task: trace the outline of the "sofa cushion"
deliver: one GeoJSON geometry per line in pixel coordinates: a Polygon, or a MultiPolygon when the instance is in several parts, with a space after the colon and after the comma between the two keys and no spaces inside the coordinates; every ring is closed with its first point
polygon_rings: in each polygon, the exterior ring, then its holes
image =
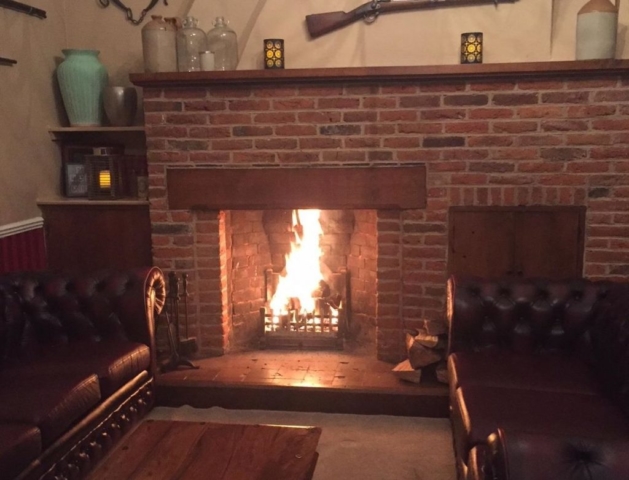
{"type": "Polygon", "coordinates": [[[467,452],[472,446],[486,442],[488,436],[499,428],[510,429],[518,431],[604,439],[626,438],[629,434],[629,426],[620,409],[602,396],[583,394],[546,391],[537,391],[471,385],[457,388],[453,409],[453,418],[457,418],[461,423],[460,430],[465,438],[454,440],[460,442],[458,448],[467,452]]]}
{"type": "Polygon", "coordinates": [[[37,356],[27,362],[8,362],[1,374],[0,378],[30,377],[62,374],[71,372],[77,374],[96,374],[99,379],[101,394],[103,399],[108,397],[127,382],[143,371],[149,368],[151,360],[150,355],[150,350],[146,345],[127,341],[104,341],[102,342],[76,342],[40,350],[37,356]]]}
{"type": "Polygon", "coordinates": [[[499,279],[487,279],[476,277],[454,276],[448,281],[447,309],[450,328],[449,352],[468,351],[478,351],[490,348],[505,348],[522,353],[551,352],[570,352],[577,353],[587,360],[592,355],[588,332],[599,303],[604,300],[612,284],[608,282],[593,282],[579,278],[558,281],[539,278],[504,277],[499,279]]]}
{"type": "Polygon", "coordinates": [[[23,470],[34,460],[38,457],[42,450],[41,433],[37,427],[32,425],[15,423],[7,423],[5,424],[0,424],[0,477],[9,479],[15,477],[23,470]]]}
{"type": "Polygon", "coordinates": [[[99,403],[101,397],[97,375],[68,374],[64,375],[43,376],[5,379],[0,376],[0,383],[2,387],[0,394],[0,422],[7,422],[26,423],[35,425],[40,429],[44,448],[49,445],[73,424],[77,420],[86,414],[99,403]]]}
{"type": "Polygon", "coordinates": [[[522,355],[507,351],[501,352],[458,352],[449,356],[448,365],[451,390],[453,394],[459,386],[480,385],[485,386],[574,393],[594,394],[598,393],[598,387],[591,368],[583,362],[576,358],[558,354],[522,355]]]}
{"type": "Polygon", "coordinates": [[[573,480],[577,479],[598,480],[625,480],[629,471],[629,456],[627,452],[629,441],[616,439],[606,440],[588,438],[526,433],[500,429],[497,433],[491,436],[489,441],[492,454],[492,478],[515,480],[573,480]]]}
{"type": "Polygon", "coordinates": [[[70,361],[73,365],[77,363],[86,367],[86,371],[95,373],[98,377],[103,398],[107,398],[130,380],[143,371],[148,369],[151,361],[150,350],[147,345],[131,342],[100,342],[94,346],[84,345],[75,351],[70,361]]]}
{"type": "Polygon", "coordinates": [[[629,415],[629,314],[629,283],[620,283],[612,287],[609,295],[601,305],[591,333],[595,356],[597,376],[603,387],[606,394],[613,399],[623,408],[625,415],[629,415]]]}

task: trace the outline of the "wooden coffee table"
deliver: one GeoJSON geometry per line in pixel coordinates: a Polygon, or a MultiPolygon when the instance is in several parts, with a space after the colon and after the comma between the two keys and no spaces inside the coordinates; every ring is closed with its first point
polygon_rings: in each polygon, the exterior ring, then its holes
{"type": "Polygon", "coordinates": [[[260,425],[248,425],[146,420],[122,440],[88,478],[92,480],[137,480],[141,479],[164,480],[310,480],[313,475],[318,456],[316,449],[321,433],[321,428],[260,425]]]}

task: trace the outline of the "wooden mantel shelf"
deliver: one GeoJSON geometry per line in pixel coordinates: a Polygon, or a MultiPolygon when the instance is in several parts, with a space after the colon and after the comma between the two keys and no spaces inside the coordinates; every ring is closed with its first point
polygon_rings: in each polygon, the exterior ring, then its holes
{"type": "Polygon", "coordinates": [[[131,74],[130,79],[135,85],[148,88],[181,87],[203,87],[215,85],[244,85],[312,83],[397,81],[417,81],[440,80],[449,81],[479,79],[488,79],[568,77],[584,77],[629,74],[629,60],[591,60],[583,61],[480,64],[468,65],[410,66],[392,67],[359,67],[273,70],[245,70],[202,72],[172,72],[145,74],[146,73],[131,74]]]}

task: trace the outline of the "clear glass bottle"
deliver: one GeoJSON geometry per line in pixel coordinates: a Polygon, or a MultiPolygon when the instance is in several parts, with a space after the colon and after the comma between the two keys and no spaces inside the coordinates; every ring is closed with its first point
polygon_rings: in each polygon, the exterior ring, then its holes
{"type": "Polygon", "coordinates": [[[214,60],[215,70],[236,70],[238,63],[238,52],[237,35],[232,29],[228,27],[224,17],[217,17],[214,23],[214,28],[207,33],[209,51],[214,52],[214,60]]]}
{"type": "Polygon", "coordinates": [[[201,71],[200,52],[208,50],[207,38],[203,30],[197,28],[198,20],[193,17],[186,17],[183,21],[183,27],[177,33],[177,63],[179,72],[184,72],[201,71]]]}

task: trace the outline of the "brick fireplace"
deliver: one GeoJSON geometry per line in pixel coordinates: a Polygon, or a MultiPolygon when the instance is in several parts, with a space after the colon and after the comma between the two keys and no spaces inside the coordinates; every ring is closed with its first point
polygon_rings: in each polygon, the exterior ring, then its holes
{"type": "Polygon", "coordinates": [[[443,318],[448,251],[448,211],[453,206],[586,206],[584,275],[590,278],[625,279],[629,271],[629,104],[629,65],[627,61],[402,68],[382,68],[132,75],[133,82],[144,87],[154,261],[161,268],[190,274],[190,321],[205,356],[246,346],[253,336],[254,320],[263,299],[262,273],[267,267],[281,268],[285,243],[287,208],[247,208],[194,203],[175,206],[169,184],[174,172],[186,167],[198,173],[229,169],[309,169],[325,167],[361,169],[425,166],[425,207],[415,208],[369,205],[327,210],[326,253],[330,268],[348,267],[351,275],[354,335],[375,342],[378,358],[395,361],[404,356],[403,331],[424,318],[443,318]]]}

